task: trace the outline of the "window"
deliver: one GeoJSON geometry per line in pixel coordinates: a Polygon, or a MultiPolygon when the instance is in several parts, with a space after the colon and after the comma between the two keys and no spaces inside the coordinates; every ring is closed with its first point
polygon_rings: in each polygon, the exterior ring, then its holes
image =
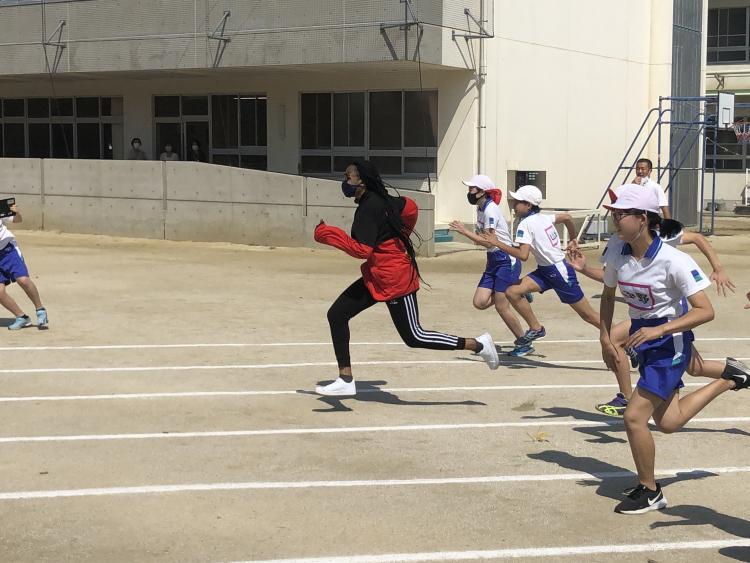
{"type": "MultiPolygon", "coordinates": [[[[720,129],[716,131],[711,127],[707,127],[705,144],[706,156],[705,162],[706,168],[712,168],[715,162],[717,170],[740,170],[744,172],[745,168],[750,168],[750,150],[747,145],[738,143],[734,129],[720,129]],[[716,151],[716,157],[714,160],[714,143],[716,151]]],[[[750,121],[750,108],[735,107],[735,121],[750,121]]],[[[738,104],[750,102],[750,96],[736,96],[734,101],[738,104]]],[[[716,109],[714,105],[707,104],[706,110],[707,114],[715,113],[716,109]]]]}
{"type": "Polygon", "coordinates": [[[741,62],[746,62],[750,59],[748,51],[748,29],[750,25],[750,10],[746,7],[732,8],[709,9],[708,14],[707,39],[707,63],[712,64],[719,64],[741,62]]]}
{"type": "Polygon", "coordinates": [[[383,91],[375,92],[304,93],[300,97],[301,150],[300,172],[329,175],[340,174],[353,159],[366,159],[371,160],[383,175],[423,177],[436,172],[438,135],[438,91],[383,91]]]}
{"type": "Polygon", "coordinates": [[[0,156],[11,157],[54,158],[120,158],[124,157],[122,118],[122,98],[99,97],[0,99],[0,136],[0,156]]]}
{"type": "Polygon", "coordinates": [[[267,100],[265,96],[231,94],[227,95],[183,96],[157,96],[154,100],[155,134],[156,144],[154,156],[158,159],[165,145],[170,144],[181,160],[200,160],[222,165],[267,170],[267,100]],[[200,145],[200,156],[193,152],[191,148],[195,140],[200,145]]]}

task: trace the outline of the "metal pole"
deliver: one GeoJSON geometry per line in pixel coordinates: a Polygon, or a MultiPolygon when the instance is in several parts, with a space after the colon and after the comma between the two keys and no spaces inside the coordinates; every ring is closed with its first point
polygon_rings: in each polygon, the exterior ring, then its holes
{"type": "MultiPolygon", "coordinates": [[[[718,117],[714,122],[714,132],[713,155],[714,169],[713,173],[712,186],[712,198],[711,221],[711,229],[709,234],[713,234],[715,227],[715,209],[714,211],[715,204],[716,182],[716,161],[717,153],[718,131],[718,117]]],[[[702,208],[702,201],[701,206],[702,208]]]]}
{"type": "MultiPolygon", "coordinates": [[[[479,39],[479,64],[477,80],[478,116],[478,127],[477,148],[478,152],[477,159],[477,174],[486,174],[485,167],[486,122],[485,124],[486,114],[486,97],[484,91],[484,86],[486,75],[486,52],[484,43],[484,39],[479,39]]],[[[480,29],[484,29],[485,19],[485,4],[484,0],[480,0],[480,16],[479,14],[480,29]]]]}

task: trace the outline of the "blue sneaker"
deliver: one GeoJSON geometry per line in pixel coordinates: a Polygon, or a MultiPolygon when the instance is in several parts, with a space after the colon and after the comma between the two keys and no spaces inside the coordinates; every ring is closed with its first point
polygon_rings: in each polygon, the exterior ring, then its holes
{"type": "Polygon", "coordinates": [[[14,322],[8,326],[8,330],[19,330],[31,326],[31,321],[28,315],[23,315],[16,318],[14,322]]]}
{"type": "Polygon", "coordinates": [[[515,340],[514,343],[516,346],[527,345],[536,340],[544,338],[546,334],[545,328],[543,326],[538,330],[527,330],[525,334],[515,340]]]}
{"type": "Polygon", "coordinates": [[[48,318],[46,309],[43,307],[36,310],[37,320],[37,326],[39,330],[43,330],[48,328],[48,318]]]}
{"type": "Polygon", "coordinates": [[[596,410],[608,416],[617,417],[622,417],[628,405],[628,401],[624,397],[623,393],[617,393],[614,399],[607,403],[596,405],[596,410]]]}
{"type": "Polygon", "coordinates": [[[529,344],[517,344],[515,348],[506,355],[513,357],[522,357],[527,355],[533,352],[534,348],[529,344]]]}
{"type": "Polygon", "coordinates": [[[639,360],[638,353],[632,348],[623,348],[630,361],[631,367],[634,370],[638,368],[639,364],[639,360]]]}

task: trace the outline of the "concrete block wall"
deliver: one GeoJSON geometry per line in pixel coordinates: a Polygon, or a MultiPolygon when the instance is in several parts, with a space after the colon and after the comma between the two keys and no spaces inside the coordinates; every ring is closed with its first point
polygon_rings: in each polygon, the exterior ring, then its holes
{"type": "MultiPolygon", "coordinates": [[[[356,205],[342,195],[339,182],[291,175],[188,162],[113,161],[45,159],[0,159],[0,193],[16,197],[23,210],[25,227],[77,233],[192,241],[228,242],[257,245],[316,247],[312,234],[320,219],[346,230],[350,230],[356,205]]],[[[420,209],[417,231],[427,240],[418,251],[423,256],[434,256],[434,195],[425,192],[405,191],[405,195],[415,200],[420,209]]]]}

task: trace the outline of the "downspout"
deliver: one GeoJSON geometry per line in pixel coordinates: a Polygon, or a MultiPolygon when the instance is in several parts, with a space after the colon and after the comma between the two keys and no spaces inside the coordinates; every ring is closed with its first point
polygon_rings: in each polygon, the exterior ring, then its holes
{"type": "MultiPolygon", "coordinates": [[[[485,163],[486,129],[486,96],[484,90],[486,75],[486,62],[485,39],[479,39],[479,65],[477,79],[477,100],[478,104],[477,125],[477,174],[486,174],[485,163]]],[[[481,28],[485,30],[485,0],[480,0],[480,17],[479,19],[481,28]]]]}

